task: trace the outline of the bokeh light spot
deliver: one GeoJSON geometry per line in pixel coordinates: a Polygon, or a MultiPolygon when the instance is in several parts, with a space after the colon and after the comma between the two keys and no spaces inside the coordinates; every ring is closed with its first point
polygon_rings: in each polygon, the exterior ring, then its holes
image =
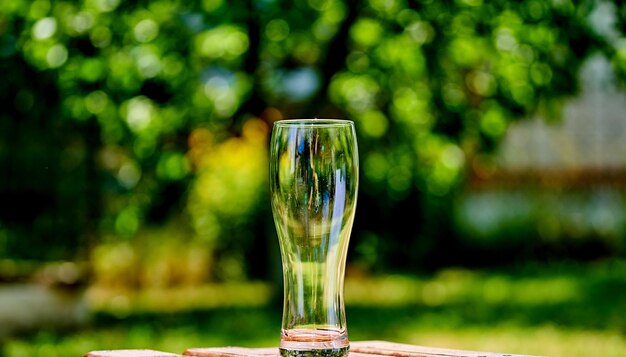
{"type": "Polygon", "coordinates": [[[144,19],[137,23],[134,28],[133,32],[136,40],[141,43],[146,43],[151,41],[157,37],[159,32],[159,26],[154,20],[150,19],[144,19]]]}
{"type": "Polygon", "coordinates": [[[475,93],[485,97],[488,97],[494,94],[496,90],[496,81],[493,75],[487,72],[479,71],[468,76],[468,85],[475,93]]]}
{"type": "Polygon", "coordinates": [[[482,131],[491,137],[497,138],[503,135],[507,127],[506,119],[501,111],[497,108],[491,108],[482,116],[480,124],[482,131]]]}
{"type": "Polygon", "coordinates": [[[411,187],[412,181],[412,174],[408,167],[404,165],[398,165],[391,168],[388,173],[388,185],[391,191],[393,198],[402,198],[408,192],[411,187]]]}
{"type": "Polygon", "coordinates": [[[150,126],[154,115],[155,110],[151,102],[148,98],[139,96],[141,97],[136,97],[129,100],[126,105],[127,109],[126,110],[125,117],[130,129],[135,132],[141,132],[150,126]]]}
{"type": "Polygon", "coordinates": [[[49,49],[47,53],[46,58],[47,63],[50,68],[56,68],[61,66],[67,61],[68,57],[68,52],[65,46],[61,44],[56,44],[49,49]]]}
{"type": "Polygon", "coordinates": [[[459,170],[464,164],[465,160],[465,156],[462,150],[456,145],[450,144],[443,151],[441,157],[442,164],[447,168],[454,170],[459,170]]]}
{"type": "Polygon", "coordinates": [[[411,38],[418,44],[424,44],[430,42],[434,36],[435,32],[432,26],[428,22],[422,21],[416,21],[407,27],[406,30],[411,38]]]}
{"type": "Polygon", "coordinates": [[[274,19],[267,24],[265,29],[265,33],[268,39],[274,41],[281,41],[285,39],[289,36],[290,29],[288,24],[285,20],[281,19],[274,19]]]}
{"type": "Polygon", "coordinates": [[[102,113],[105,109],[108,103],[108,98],[107,94],[102,91],[98,90],[90,93],[85,99],[85,104],[86,108],[90,113],[94,114],[98,114],[102,113]]]}
{"type": "Polygon", "coordinates": [[[222,6],[223,2],[223,0],[203,0],[202,3],[202,9],[208,12],[212,12],[218,9],[222,6]]]}
{"type": "Polygon", "coordinates": [[[57,27],[57,20],[52,17],[48,17],[38,20],[34,25],[32,31],[32,35],[34,39],[39,40],[44,40],[52,37],[56,33],[57,27]]]}
{"type": "Polygon", "coordinates": [[[510,29],[504,28],[497,30],[495,34],[495,38],[496,46],[499,50],[504,52],[513,50],[517,44],[517,40],[513,35],[510,29]]]}
{"type": "Polygon", "coordinates": [[[90,39],[93,45],[98,48],[102,48],[106,47],[111,43],[112,35],[110,30],[106,27],[102,26],[97,26],[99,27],[94,28],[90,34],[90,39]]]}
{"type": "Polygon", "coordinates": [[[534,90],[532,86],[525,82],[518,82],[510,87],[513,99],[518,103],[525,106],[529,106],[532,104],[534,97],[534,90]]]}
{"type": "Polygon", "coordinates": [[[122,210],[117,216],[115,222],[115,228],[118,234],[125,236],[129,236],[135,234],[139,226],[140,221],[139,216],[139,212],[135,206],[129,206],[122,210]]]}
{"type": "Polygon", "coordinates": [[[360,124],[362,129],[365,134],[371,137],[377,138],[381,137],[386,133],[388,126],[388,119],[382,112],[378,111],[368,111],[363,114],[360,124]]]}
{"type": "Polygon", "coordinates": [[[82,64],[79,71],[79,77],[84,81],[92,83],[97,81],[104,76],[105,69],[105,65],[101,58],[93,58],[85,59],[82,64]]]}
{"type": "Polygon", "coordinates": [[[108,12],[112,11],[116,9],[120,3],[121,0],[95,0],[95,4],[98,10],[102,12],[108,12]]]}
{"type": "Polygon", "coordinates": [[[551,81],[552,77],[552,71],[549,65],[544,63],[536,62],[531,66],[530,71],[530,76],[533,82],[538,85],[546,85],[551,81]]]}
{"type": "Polygon", "coordinates": [[[91,29],[94,24],[94,15],[89,12],[85,11],[81,11],[72,18],[71,23],[72,28],[78,33],[81,34],[91,29]]]}
{"type": "Polygon", "coordinates": [[[448,108],[453,110],[465,104],[466,100],[465,94],[460,86],[454,83],[449,83],[444,86],[442,92],[443,99],[445,103],[448,108]]]}
{"type": "Polygon", "coordinates": [[[122,164],[118,171],[117,176],[119,182],[124,188],[129,189],[134,188],[139,181],[141,177],[141,170],[136,164],[129,162],[122,164]]]}
{"type": "Polygon", "coordinates": [[[201,54],[206,57],[211,58],[222,58],[228,60],[232,60],[238,57],[247,51],[249,44],[249,40],[247,34],[237,27],[229,25],[222,25],[199,34],[196,40],[197,45],[201,54]]]}
{"type": "Polygon", "coordinates": [[[546,12],[545,6],[543,1],[539,0],[530,0],[525,2],[525,12],[531,19],[536,20],[542,19],[546,12]]]}
{"type": "Polygon", "coordinates": [[[356,43],[366,47],[372,46],[380,41],[383,31],[383,29],[379,21],[373,19],[367,18],[360,18],[353,26],[350,31],[350,36],[356,43]]]}
{"type": "Polygon", "coordinates": [[[374,10],[379,12],[383,15],[390,16],[396,15],[399,10],[401,9],[401,5],[400,0],[369,0],[369,4],[374,10]]]}
{"type": "Polygon", "coordinates": [[[452,59],[461,66],[473,66],[480,62],[481,56],[485,53],[482,49],[482,41],[476,38],[468,37],[460,37],[453,39],[449,46],[449,51],[452,59]]]}
{"type": "Polygon", "coordinates": [[[370,60],[367,54],[363,52],[357,51],[355,52],[351,52],[348,56],[346,60],[346,64],[349,70],[355,73],[362,72],[366,70],[370,67],[370,60]]]}
{"type": "Polygon", "coordinates": [[[185,177],[190,170],[189,164],[186,158],[182,153],[170,152],[166,152],[161,156],[157,165],[157,175],[162,178],[169,180],[179,180],[185,177]]]}
{"type": "Polygon", "coordinates": [[[366,155],[363,165],[365,174],[370,180],[375,181],[382,181],[387,175],[389,168],[389,163],[387,157],[381,153],[377,152],[371,152],[366,155]]]}
{"type": "Polygon", "coordinates": [[[162,69],[162,65],[160,59],[156,53],[154,48],[150,46],[146,45],[135,47],[131,52],[135,59],[137,68],[142,77],[147,78],[151,78],[157,75],[162,69]]]}
{"type": "MultiPolygon", "coordinates": [[[[30,17],[35,19],[44,17],[50,10],[51,6],[50,1],[46,0],[37,0],[33,1],[30,7],[29,12],[30,17]]],[[[8,3],[4,1],[3,5],[3,9],[7,7],[8,3]]],[[[19,4],[19,2],[15,2],[13,3],[19,4]]]]}
{"type": "Polygon", "coordinates": [[[480,6],[484,3],[483,2],[482,0],[460,0],[461,3],[466,5],[474,7],[480,6]]]}

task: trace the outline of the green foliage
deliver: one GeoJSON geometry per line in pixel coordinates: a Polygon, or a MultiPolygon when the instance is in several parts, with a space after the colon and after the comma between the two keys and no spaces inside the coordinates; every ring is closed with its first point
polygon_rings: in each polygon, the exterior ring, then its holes
{"type": "MultiPolygon", "coordinates": [[[[343,117],[356,121],[362,164],[362,200],[355,227],[356,236],[370,236],[372,242],[408,230],[415,231],[413,222],[430,220],[419,211],[431,200],[452,195],[477,153],[491,152],[511,121],[541,110],[551,114],[563,97],[577,92],[577,70],[591,51],[603,50],[623,75],[626,61],[622,41],[612,41],[622,26],[601,33],[591,26],[589,19],[596,6],[594,1],[377,1],[303,0],[294,2],[205,0],[200,2],[169,0],[126,2],[117,0],[35,1],[18,0],[6,3],[0,13],[0,65],[4,78],[0,86],[3,110],[0,116],[0,165],[11,169],[0,177],[0,255],[25,258],[54,259],[88,258],[94,246],[136,238],[145,228],[173,220],[190,228],[190,233],[174,237],[194,245],[203,243],[219,262],[237,262],[222,270],[217,262],[211,275],[235,278],[267,274],[268,240],[274,240],[267,212],[267,137],[272,121],[285,117],[343,117]],[[387,226],[397,226],[398,232],[385,233],[387,226]]],[[[432,242],[437,236],[424,228],[414,235],[386,244],[407,260],[428,252],[429,247],[410,243],[417,235],[432,242]]],[[[624,11],[616,11],[618,25],[624,21],[624,11]]]]}

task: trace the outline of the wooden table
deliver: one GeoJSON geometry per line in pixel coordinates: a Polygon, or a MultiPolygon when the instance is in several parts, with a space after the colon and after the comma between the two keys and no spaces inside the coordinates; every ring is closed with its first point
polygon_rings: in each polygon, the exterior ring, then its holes
{"type": "MultiPolygon", "coordinates": [[[[350,344],[350,357],[380,357],[384,356],[401,357],[532,357],[527,356],[488,352],[470,351],[456,350],[421,346],[397,343],[385,341],[352,341],[350,344]]],[[[248,348],[227,346],[226,347],[187,348],[182,355],[152,350],[124,350],[96,351],[88,352],[84,357],[180,357],[185,356],[208,357],[276,357],[280,356],[278,348],[274,347],[268,348],[248,348]]]]}

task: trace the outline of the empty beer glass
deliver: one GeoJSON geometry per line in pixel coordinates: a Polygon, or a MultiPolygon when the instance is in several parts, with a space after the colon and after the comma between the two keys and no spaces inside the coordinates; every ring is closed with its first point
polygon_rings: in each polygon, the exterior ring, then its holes
{"type": "Polygon", "coordinates": [[[277,121],[273,126],[270,147],[270,186],[273,215],[280,245],[283,270],[284,296],[280,349],[281,356],[347,356],[349,348],[343,295],[345,266],[349,240],[354,219],[358,187],[358,150],[353,121],[334,119],[292,119],[277,121]]]}

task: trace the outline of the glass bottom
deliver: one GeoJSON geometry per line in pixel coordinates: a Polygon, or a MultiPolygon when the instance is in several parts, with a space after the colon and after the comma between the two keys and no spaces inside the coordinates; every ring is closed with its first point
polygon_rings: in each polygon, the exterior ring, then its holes
{"type": "Polygon", "coordinates": [[[280,355],[283,357],[343,357],[348,356],[349,351],[349,347],[344,347],[342,348],[316,349],[300,350],[295,350],[280,348],[280,355]]]}
{"type": "Polygon", "coordinates": [[[346,330],[322,329],[291,329],[289,330],[283,330],[280,343],[280,354],[284,357],[342,357],[348,355],[349,343],[346,330]]]}

